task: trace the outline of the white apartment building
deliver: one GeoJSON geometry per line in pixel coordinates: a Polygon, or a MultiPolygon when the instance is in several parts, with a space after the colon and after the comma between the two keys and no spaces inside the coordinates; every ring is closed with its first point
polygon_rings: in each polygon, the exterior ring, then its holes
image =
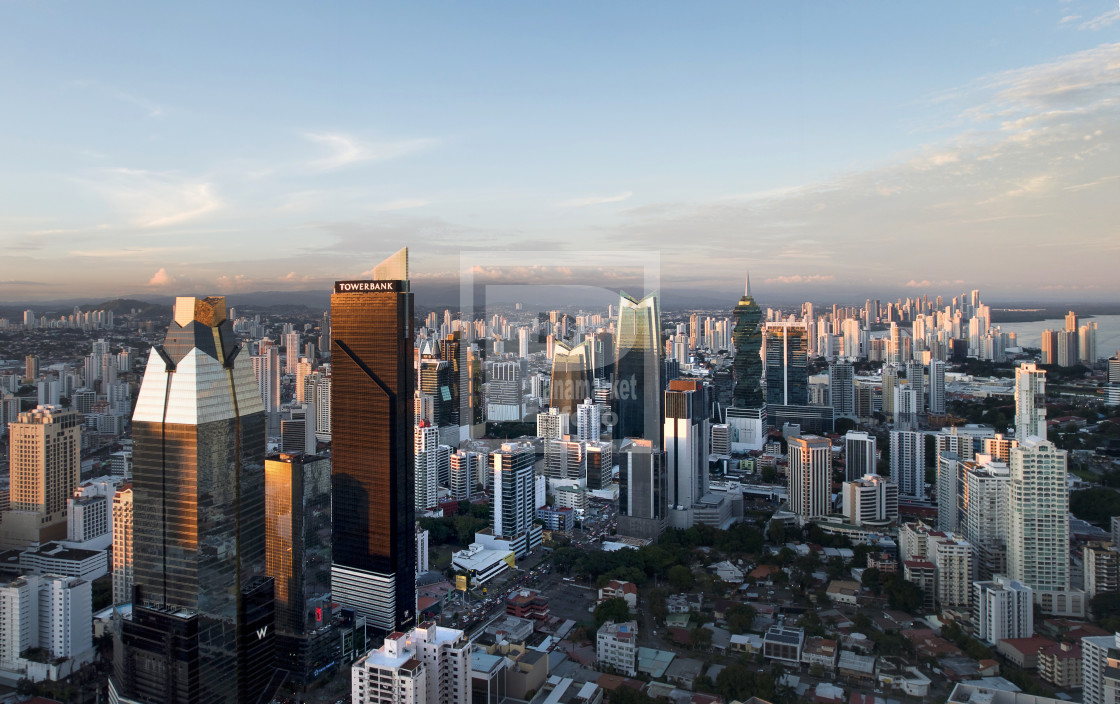
{"type": "Polygon", "coordinates": [[[886,477],[873,474],[869,474],[858,480],[846,482],[842,485],[842,511],[852,525],[858,526],[868,524],[884,525],[898,519],[898,487],[886,477]]]}
{"type": "Polygon", "coordinates": [[[936,598],[941,608],[966,608],[969,603],[972,574],[972,549],[967,541],[951,534],[931,539],[930,543],[932,548],[930,558],[936,568],[936,598]]]}
{"type": "Polygon", "coordinates": [[[1120,633],[1113,635],[1085,637],[1081,639],[1082,651],[1082,704],[1115,704],[1120,701],[1120,633]]]}
{"type": "Polygon", "coordinates": [[[113,573],[113,604],[121,604],[131,602],[134,579],[133,556],[133,496],[132,483],[122,485],[113,498],[113,511],[112,515],[113,525],[112,537],[113,573]]]}
{"type": "Polygon", "coordinates": [[[971,544],[973,551],[973,578],[988,580],[997,574],[1006,574],[1010,487],[1010,469],[1005,463],[993,460],[983,464],[964,462],[963,517],[962,526],[965,539],[971,544]]]}
{"type": "Polygon", "coordinates": [[[796,515],[802,524],[815,517],[828,515],[831,511],[830,496],[832,462],[830,441],[826,438],[810,435],[790,439],[789,448],[788,486],[790,510],[796,515]]]}
{"type": "Polygon", "coordinates": [[[906,497],[925,498],[925,436],[922,432],[897,430],[890,433],[890,476],[899,488],[900,495],[906,497]]]}
{"type": "Polygon", "coordinates": [[[596,650],[596,656],[599,666],[612,668],[620,673],[630,677],[637,676],[637,660],[638,646],[637,642],[638,628],[636,620],[623,623],[608,621],[602,625],[597,633],[596,650]]]}
{"type": "Polygon", "coordinates": [[[993,580],[973,582],[972,619],[978,639],[995,645],[999,640],[1013,638],[1025,638],[1033,635],[1033,602],[1032,591],[1029,586],[998,574],[993,580]]]}
{"type": "Polygon", "coordinates": [[[1047,436],[1045,390],[1045,371],[1040,369],[1033,363],[1024,363],[1016,368],[1014,389],[1016,409],[1015,427],[1017,440],[1022,444],[1028,437],[1036,437],[1045,440],[1047,436]]]}
{"type": "Polygon", "coordinates": [[[370,652],[355,663],[352,668],[351,696],[354,704],[467,704],[471,701],[470,680],[471,665],[470,644],[463,631],[437,626],[432,622],[426,622],[407,633],[394,633],[388,636],[381,647],[370,652]]]}
{"type": "Polygon", "coordinates": [[[1047,441],[1031,436],[1011,452],[1008,555],[1008,576],[1030,586],[1036,592],[1069,590],[1069,500],[1066,482],[1067,453],[1047,441]]]}

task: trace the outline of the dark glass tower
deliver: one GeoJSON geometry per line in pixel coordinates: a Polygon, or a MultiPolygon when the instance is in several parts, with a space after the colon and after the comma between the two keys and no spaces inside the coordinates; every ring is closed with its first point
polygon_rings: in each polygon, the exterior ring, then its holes
{"type": "Polygon", "coordinates": [[[332,587],[334,600],[365,617],[369,626],[383,632],[406,631],[415,625],[416,615],[413,456],[414,396],[415,389],[413,299],[407,275],[407,249],[403,249],[375,268],[373,281],[337,281],[331,299],[332,343],[332,492],[334,505],[332,587]]]}
{"type": "Polygon", "coordinates": [[[759,408],[764,405],[761,350],[762,346],[762,311],[751,295],[748,275],[745,293],[733,311],[734,324],[733,339],[735,354],[733,363],[734,379],[732,405],[739,408],[759,408]]]}
{"type": "Polygon", "coordinates": [[[331,509],[331,464],[329,458],[312,455],[282,453],[267,458],[265,463],[266,567],[268,575],[274,579],[278,665],[289,673],[289,683],[307,686],[333,662],[334,638],[330,627],[331,509]]]}
{"type": "Polygon", "coordinates": [[[662,341],[659,303],[656,291],[638,301],[622,291],[618,319],[616,357],[617,388],[616,395],[617,422],[614,428],[614,439],[637,438],[649,440],[656,449],[661,449],[663,386],[661,379],[662,365],[662,341]]]}
{"type": "Polygon", "coordinates": [[[805,324],[790,322],[768,324],[766,328],[766,400],[768,404],[808,406],[808,332],[805,324]]]}
{"type": "Polygon", "coordinates": [[[112,691],[128,700],[155,704],[198,702],[267,702],[282,676],[274,667],[274,602],[272,580],[265,577],[264,488],[265,413],[248,355],[241,355],[221,297],[201,299],[178,297],[164,345],[152,348],[133,416],[134,578],[132,619],[123,620],[116,644],[112,691]]]}

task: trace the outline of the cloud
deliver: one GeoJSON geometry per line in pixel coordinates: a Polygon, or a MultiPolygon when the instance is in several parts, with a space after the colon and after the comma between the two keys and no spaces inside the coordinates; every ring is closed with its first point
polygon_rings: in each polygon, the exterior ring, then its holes
{"type": "Polygon", "coordinates": [[[326,157],[309,162],[309,166],[321,170],[333,170],[349,165],[369,161],[379,161],[391,159],[432,147],[437,140],[425,138],[400,140],[387,142],[367,142],[345,133],[335,132],[304,133],[305,138],[328,149],[331,153],[326,157]]]}
{"type": "Polygon", "coordinates": [[[1108,27],[1120,20],[1120,9],[1113,9],[1098,16],[1079,25],[1079,30],[1087,30],[1094,31],[1108,27]]]}
{"type": "Polygon", "coordinates": [[[952,285],[962,285],[966,283],[963,279],[947,280],[937,280],[933,281],[926,279],[919,281],[912,279],[903,285],[908,288],[928,288],[952,285]]]}
{"type": "Polygon", "coordinates": [[[49,285],[45,282],[22,280],[0,280],[0,286],[44,286],[49,285]]]}
{"type": "Polygon", "coordinates": [[[95,176],[79,180],[86,186],[100,195],[114,207],[136,228],[160,228],[179,224],[196,219],[219,209],[224,205],[211,183],[183,177],[179,174],[120,168],[97,170],[95,176]]]}
{"type": "Polygon", "coordinates": [[[556,203],[554,207],[567,208],[579,208],[597,205],[624,201],[630,198],[634,194],[630,191],[619,194],[608,196],[594,196],[572,199],[556,203]]]}
{"type": "Polygon", "coordinates": [[[785,275],[765,279],[764,283],[771,284],[787,285],[792,284],[815,284],[835,281],[834,275],[785,275]]]}
{"type": "Polygon", "coordinates": [[[399,199],[377,204],[370,207],[373,212],[387,212],[422,207],[428,205],[428,201],[421,199],[399,199]]]}
{"type": "MultiPolygon", "coordinates": [[[[624,212],[625,221],[616,228],[601,230],[604,247],[637,242],[673,261],[701,262],[709,279],[735,281],[744,266],[759,272],[759,280],[782,271],[829,271],[840,282],[866,276],[866,270],[883,272],[871,285],[901,292],[920,284],[938,285],[948,270],[964,280],[983,281],[1019,292],[1033,290],[1011,272],[1033,270],[1040,265],[1039,249],[1067,232],[1074,243],[1115,239],[1115,205],[1110,196],[1120,138],[1116,125],[1120,104],[1120,42],[1064,56],[1053,61],[986,76],[936,96],[942,110],[956,111],[955,131],[910,152],[898,154],[874,166],[819,177],[809,183],[693,202],[650,203],[624,212]]],[[[1103,257],[1085,258],[1085,246],[1067,246],[1047,255],[1046,264],[1053,277],[1104,283],[1114,276],[1103,257]]],[[[775,283],[805,283],[801,278],[775,277],[775,283]]]]}
{"type": "Polygon", "coordinates": [[[216,284],[217,290],[221,293],[244,292],[252,289],[255,284],[255,282],[247,276],[243,274],[238,274],[232,277],[227,275],[219,276],[216,280],[216,284]]]}
{"type": "Polygon", "coordinates": [[[1079,19],[1081,19],[1081,15],[1068,15],[1062,17],[1059,22],[1059,25],[1065,25],[1073,22],[1079,19]]]}
{"type": "Polygon", "coordinates": [[[148,286],[159,287],[165,287],[175,283],[175,278],[170,275],[165,268],[160,267],[155,273],[148,282],[148,286]]]}

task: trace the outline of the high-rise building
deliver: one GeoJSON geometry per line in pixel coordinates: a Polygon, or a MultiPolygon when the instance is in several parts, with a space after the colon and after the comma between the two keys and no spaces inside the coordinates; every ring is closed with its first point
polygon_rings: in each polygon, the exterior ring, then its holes
{"type": "Polygon", "coordinates": [[[331,526],[330,459],[313,455],[281,453],[265,460],[266,572],[275,581],[275,616],[277,639],[277,666],[288,673],[289,682],[306,685],[314,681],[317,672],[333,660],[333,637],[329,627],[331,619],[331,591],[329,566],[331,562],[330,530],[331,526]]]}
{"type": "Polygon", "coordinates": [[[296,365],[295,376],[295,400],[299,403],[303,403],[314,400],[306,397],[306,386],[305,381],[312,372],[312,361],[307,357],[301,357],[296,365]]]}
{"type": "Polygon", "coordinates": [[[731,450],[739,452],[761,449],[766,440],[767,426],[766,401],[762,384],[763,378],[762,353],[762,311],[751,295],[748,274],[745,292],[732,313],[735,323],[732,333],[734,352],[732,402],[726,413],[731,450]]]}
{"type": "Polygon", "coordinates": [[[300,356],[300,336],[298,332],[293,331],[285,334],[284,340],[285,346],[285,359],[284,370],[286,374],[295,375],[297,372],[297,367],[300,356]]]}
{"type": "Polygon", "coordinates": [[[480,474],[485,464],[485,455],[475,452],[460,450],[451,454],[449,458],[449,463],[451,479],[450,483],[451,499],[458,501],[469,501],[475,493],[475,487],[478,482],[480,474]]]}
{"type": "Polygon", "coordinates": [[[488,379],[486,386],[486,417],[488,421],[507,421],[520,422],[525,413],[522,391],[521,362],[516,361],[487,363],[488,379]]]}
{"type": "Polygon", "coordinates": [[[537,436],[546,441],[553,439],[559,439],[568,433],[569,423],[569,413],[561,413],[559,407],[550,407],[547,413],[539,413],[537,416],[537,436]]]}
{"type": "MultiPolygon", "coordinates": [[[[564,343],[556,343],[553,354],[553,362],[550,389],[550,411],[555,408],[558,412],[570,420],[577,417],[577,405],[593,393],[592,345],[589,340],[571,347],[564,343]]],[[[570,432],[566,426],[564,433],[570,432]]]]}
{"type": "Polygon", "coordinates": [[[928,367],[929,376],[928,387],[929,391],[928,398],[928,409],[930,414],[935,415],[945,414],[946,407],[945,362],[939,359],[931,358],[928,367]]]}
{"type": "Polygon", "coordinates": [[[425,354],[422,347],[422,356],[419,363],[419,391],[431,397],[433,406],[433,415],[432,422],[437,427],[443,427],[451,425],[454,405],[450,379],[451,367],[450,362],[437,358],[434,342],[429,344],[429,352],[425,354]]]}
{"type": "Polygon", "coordinates": [[[671,508],[689,509],[708,492],[708,466],[710,431],[706,400],[706,389],[700,381],[676,379],[670,382],[669,388],[664,395],[665,418],[663,431],[666,467],[668,476],[668,503],[671,508]]]}
{"type": "Polygon", "coordinates": [[[373,281],[336,281],[331,301],[332,368],[331,401],[333,528],[332,590],[335,601],[365,617],[368,626],[385,633],[409,629],[416,621],[414,462],[413,444],[409,437],[413,428],[413,396],[415,392],[413,298],[409,288],[407,249],[403,249],[375,267],[373,281]]]}
{"type": "Polygon", "coordinates": [[[611,489],[613,469],[613,460],[614,456],[612,443],[608,441],[586,442],[586,460],[587,490],[606,490],[611,489]]]}
{"type": "Polygon", "coordinates": [[[890,437],[890,461],[891,479],[898,485],[901,496],[912,498],[925,498],[925,436],[922,432],[908,431],[892,431],[890,437]]]}
{"type": "Polygon", "coordinates": [[[662,368],[661,319],[658,293],[654,292],[639,300],[622,292],[617,323],[616,371],[618,382],[618,392],[615,400],[617,421],[614,427],[614,439],[641,438],[652,441],[659,449],[662,445],[662,368]]]}
{"type": "Polygon", "coordinates": [[[1023,363],[1015,370],[1015,421],[1016,439],[1022,444],[1031,436],[1046,440],[1046,417],[1045,372],[1032,363],[1023,363]]]}
{"type": "Polygon", "coordinates": [[[131,601],[134,578],[133,558],[134,554],[133,529],[134,524],[132,483],[126,483],[119,488],[114,495],[112,507],[112,546],[113,571],[112,576],[113,604],[123,604],[131,601]]]}
{"type": "Polygon", "coordinates": [[[491,514],[493,536],[512,542],[512,548],[518,557],[524,556],[540,545],[542,537],[541,527],[534,524],[536,509],[536,498],[534,477],[535,451],[530,443],[502,443],[501,448],[490,453],[490,468],[493,486],[491,514]]]}
{"type": "Polygon", "coordinates": [[[868,475],[876,475],[878,458],[876,437],[865,432],[855,431],[848,431],[844,437],[845,457],[845,476],[848,481],[854,481],[868,475]]]}
{"type": "Polygon", "coordinates": [[[811,435],[792,438],[789,443],[789,478],[788,483],[790,509],[803,524],[813,518],[828,515],[831,511],[831,445],[828,439],[811,435]]]}
{"type": "Polygon", "coordinates": [[[570,480],[581,481],[586,478],[586,464],[585,443],[574,439],[570,435],[566,435],[561,439],[554,439],[545,442],[545,470],[549,479],[564,481],[570,480]]]}
{"type": "Polygon", "coordinates": [[[1092,541],[1084,546],[1082,551],[1083,577],[1083,586],[1087,595],[1090,599],[1100,593],[1120,591],[1120,552],[1112,542],[1092,541]]]}
{"type": "Polygon", "coordinates": [[[1081,641],[1082,651],[1082,704],[1114,704],[1120,700],[1120,633],[1112,635],[1083,637],[1081,641]]]}
{"type": "Polygon", "coordinates": [[[882,371],[881,378],[881,395],[882,411],[887,420],[891,421],[895,420],[895,405],[899,386],[898,383],[898,367],[893,365],[885,365],[882,371]]]}
{"type": "Polygon", "coordinates": [[[898,520],[898,487],[887,478],[872,473],[861,478],[844,482],[842,486],[842,512],[853,525],[885,525],[898,520]]]}
{"type": "Polygon", "coordinates": [[[998,574],[1007,574],[1007,552],[1010,488],[1010,470],[1006,464],[998,461],[990,461],[983,465],[966,461],[963,465],[963,489],[961,500],[963,532],[973,549],[974,575],[982,579],[991,579],[998,574]]]}
{"type": "MultiPolygon", "coordinates": [[[[26,575],[0,584],[0,666],[10,672],[28,672],[30,662],[41,661],[42,655],[33,659],[22,657],[30,650],[41,649],[48,658],[61,660],[70,659],[79,664],[92,660],[93,643],[90,625],[92,618],[92,597],[91,582],[77,577],[53,575],[26,575]]],[[[46,673],[30,679],[46,678],[46,673]]]]}
{"type": "Polygon", "coordinates": [[[407,632],[394,632],[387,637],[381,647],[368,653],[354,664],[351,671],[351,701],[355,704],[467,704],[471,703],[471,645],[463,631],[438,626],[431,622],[425,622],[407,632]]]}
{"type": "Polygon", "coordinates": [[[273,581],[265,576],[264,463],[266,416],[249,361],[240,353],[223,298],[176,298],[172,320],[163,344],[152,348],[137,399],[133,420],[133,565],[134,577],[132,617],[122,622],[110,686],[110,699],[148,703],[179,702],[266,702],[275,690],[273,581]]]}
{"type": "Polygon", "coordinates": [[[845,362],[837,362],[829,365],[829,394],[835,417],[856,418],[855,406],[854,372],[852,364],[845,362]]]}
{"type": "Polygon", "coordinates": [[[978,639],[994,645],[1003,639],[1026,638],[1033,636],[1033,601],[1031,588],[1021,582],[998,574],[990,581],[978,581],[973,583],[972,618],[978,639]]]}
{"type": "Polygon", "coordinates": [[[261,354],[252,356],[252,368],[255,375],[260,395],[266,410],[271,413],[279,411],[281,403],[280,370],[280,360],[277,348],[269,347],[261,354]]]}
{"type": "Polygon", "coordinates": [[[419,421],[414,428],[414,477],[416,510],[422,512],[436,506],[439,482],[438,465],[439,429],[425,421],[419,421]]]}
{"type": "Polygon", "coordinates": [[[600,441],[601,417],[601,410],[599,405],[594,403],[591,398],[587,398],[577,408],[577,436],[580,441],[589,442],[596,442],[600,441]]]}
{"type": "Polygon", "coordinates": [[[972,577],[973,573],[972,562],[972,549],[968,542],[956,535],[948,534],[930,541],[929,550],[931,559],[936,569],[935,583],[936,587],[936,601],[943,608],[967,608],[969,604],[972,577]]]}
{"type": "Polygon", "coordinates": [[[10,443],[10,509],[3,512],[3,519],[0,523],[0,541],[6,549],[23,549],[32,544],[65,539],[67,534],[67,502],[79,482],[81,442],[81,415],[75,411],[47,405],[22,413],[8,427],[10,443]]]}
{"type": "Polygon", "coordinates": [[[1096,362],[1098,358],[1097,349],[1097,336],[1098,326],[1096,322],[1092,322],[1081,326],[1078,331],[1078,361],[1082,364],[1089,366],[1093,366],[1096,362]]]}
{"type": "Polygon", "coordinates": [[[914,393],[914,414],[920,414],[925,411],[926,395],[925,391],[924,364],[919,360],[911,360],[907,365],[907,376],[908,388],[914,393]]]}
{"type": "Polygon", "coordinates": [[[667,521],[668,503],[667,474],[665,470],[663,453],[648,440],[635,439],[622,442],[619,451],[619,503],[618,530],[621,535],[655,541],[664,531],[667,521]]]}
{"type": "Polygon", "coordinates": [[[963,519],[961,507],[962,503],[963,485],[963,463],[959,456],[952,452],[938,452],[936,456],[937,468],[937,475],[934,489],[937,497],[937,522],[938,528],[944,531],[956,531],[961,530],[963,519]]]}
{"type": "Polygon", "coordinates": [[[1066,481],[1067,453],[1049,442],[1032,436],[1011,451],[1008,556],[1008,576],[1030,586],[1035,592],[1064,591],[1069,589],[1069,499],[1066,481]]]}
{"type": "Polygon", "coordinates": [[[808,329],[804,323],[794,322],[776,322],[766,324],[764,335],[766,392],[766,403],[777,405],[808,405],[808,329]]]}

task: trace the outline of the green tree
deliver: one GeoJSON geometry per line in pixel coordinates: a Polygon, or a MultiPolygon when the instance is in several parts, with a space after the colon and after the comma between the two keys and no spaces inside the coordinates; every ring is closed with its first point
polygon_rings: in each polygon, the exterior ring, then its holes
{"type": "Polygon", "coordinates": [[[1073,492],[1070,496],[1070,511],[1077,517],[1089,522],[1099,524],[1107,524],[1113,515],[1120,515],[1120,493],[1109,488],[1091,488],[1073,492]]]}
{"type": "Polygon", "coordinates": [[[1102,627],[1112,632],[1120,631],[1120,592],[1102,592],[1091,598],[1090,607],[1094,619],[1102,627]]]}
{"type": "Polygon", "coordinates": [[[712,631],[701,626],[694,628],[690,631],[690,637],[693,647],[698,650],[708,650],[711,648],[712,636],[712,631]]]}
{"type": "Polygon", "coordinates": [[[767,530],[767,538],[772,542],[779,545],[784,544],[786,537],[785,523],[783,521],[771,520],[767,530]]]}
{"type": "Polygon", "coordinates": [[[749,631],[756,615],[756,611],[752,606],[745,604],[736,604],[728,609],[725,615],[728,630],[733,634],[742,634],[749,631]]]}
{"type": "Polygon", "coordinates": [[[693,586],[695,581],[692,573],[690,569],[684,565],[676,565],[669,570],[668,577],[669,581],[677,590],[682,592],[690,590],[693,586]]]}
{"type": "Polygon", "coordinates": [[[621,598],[616,597],[605,600],[595,607],[594,614],[596,628],[600,627],[606,622],[611,621],[618,623],[626,622],[631,620],[629,608],[625,600],[621,598]]]}

